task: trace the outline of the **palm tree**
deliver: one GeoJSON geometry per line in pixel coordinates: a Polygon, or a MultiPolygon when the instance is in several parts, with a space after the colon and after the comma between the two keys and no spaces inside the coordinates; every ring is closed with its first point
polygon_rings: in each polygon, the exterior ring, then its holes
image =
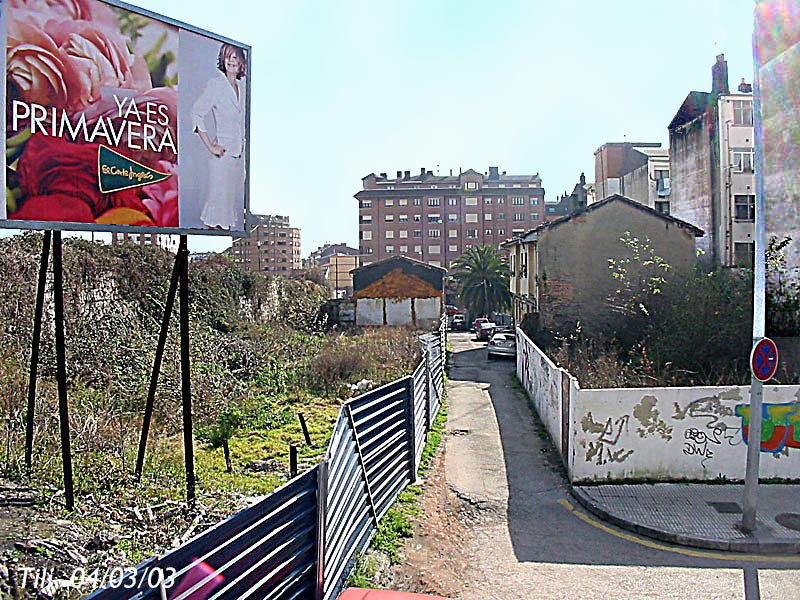
{"type": "Polygon", "coordinates": [[[458,285],[460,300],[473,316],[488,315],[493,311],[499,312],[511,306],[511,295],[509,287],[510,272],[506,258],[497,248],[489,245],[471,247],[454,262],[453,267],[454,271],[453,276],[458,285]]]}

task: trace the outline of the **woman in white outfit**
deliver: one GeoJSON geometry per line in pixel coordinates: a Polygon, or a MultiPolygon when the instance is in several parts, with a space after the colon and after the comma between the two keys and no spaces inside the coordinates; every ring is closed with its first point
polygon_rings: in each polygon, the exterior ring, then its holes
{"type": "Polygon", "coordinates": [[[224,43],[220,49],[217,65],[220,73],[208,82],[205,89],[193,106],[192,115],[193,127],[210,153],[209,180],[206,198],[201,215],[202,223],[209,229],[231,229],[237,226],[242,216],[244,175],[244,130],[245,100],[238,81],[246,75],[246,58],[243,48],[224,43]],[[216,133],[214,141],[208,136],[205,120],[210,113],[213,117],[216,133]]]}

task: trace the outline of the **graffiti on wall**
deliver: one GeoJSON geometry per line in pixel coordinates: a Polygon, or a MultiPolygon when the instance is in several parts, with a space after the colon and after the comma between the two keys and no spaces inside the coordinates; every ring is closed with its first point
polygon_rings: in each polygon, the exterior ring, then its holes
{"type": "Polygon", "coordinates": [[[617,418],[608,417],[605,423],[595,421],[591,412],[588,412],[580,422],[584,432],[596,435],[595,439],[588,441],[588,447],[583,443],[586,448],[586,462],[594,462],[598,465],[604,465],[611,462],[623,462],[634,452],[618,446],[623,431],[627,432],[630,418],[628,414],[617,418]]]}
{"type": "MultiPolygon", "coordinates": [[[[776,454],[781,452],[786,448],[800,448],[800,401],[778,404],[762,404],[762,420],[761,451],[776,454]]],[[[735,406],[735,414],[741,418],[742,430],[742,436],[745,443],[749,442],[750,407],[747,403],[735,406]]]]}
{"type": "Polygon", "coordinates": [[[730,401],[741,401],[741,394],[738,389],[726,390],[714,396],[702,397],[691,402],[683,409],[676,401],[674,405],[675,413],[672,417],[677,420],[691,419],[700,423],[693,423],[694,427],[689,427],[684,431],[682,452],[686,455],[698,457],[702,467],[706,470],[708,461],[714,458],[719,450],[725,447],[739,446],[742,442],[740,433],[741,429],[728,421],[735,418],[734,408],[730,405],[730,401]]]}

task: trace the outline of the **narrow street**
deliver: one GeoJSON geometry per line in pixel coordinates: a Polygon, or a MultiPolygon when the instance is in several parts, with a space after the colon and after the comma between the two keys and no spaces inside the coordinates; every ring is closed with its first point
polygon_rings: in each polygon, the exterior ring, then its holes
{"type": "Polygon", "coordinates": [[[623,599],[655,598],[730,599],[744,598],[744,568],[757,568],[762,598],[800,598],[800,556],[766,558],[672,546],[617,529],[586,513],[569,494],[568,484],[559,458],[543,429],[537,427],[523,391],[514,381],[514,361],[487,361],[484,343],[475,342],[472,333],[454,333],[449,337],[452,350],[448,389],[449,414],[443,451],[423,486],[422,515],[414,537],[406,543],[404,564],[395,572],[395,587],[475,600],[608,598],[623,599]]]}

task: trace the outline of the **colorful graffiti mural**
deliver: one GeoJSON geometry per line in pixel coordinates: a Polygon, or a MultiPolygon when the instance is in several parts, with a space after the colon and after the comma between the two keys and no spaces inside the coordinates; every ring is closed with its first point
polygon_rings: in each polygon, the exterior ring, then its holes
{"type": "MultiPolygon", "coordinates": [[[[779,404],[762,404],[762,420],[761,451],[777,454],[785,448],[800,448],[800,402],[779,404]]],[[[736,415],[742,418],[743,441],[748,444],[749,436],[750,408],[749,404],[741,404],[736,406],[735,411],[736,415]]]]}

